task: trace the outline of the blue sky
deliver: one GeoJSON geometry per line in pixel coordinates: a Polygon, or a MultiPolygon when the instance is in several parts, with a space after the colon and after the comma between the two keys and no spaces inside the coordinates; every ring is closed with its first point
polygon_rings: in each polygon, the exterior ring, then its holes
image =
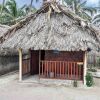
{"type": "Polygon", "coordinates": [[[98,6],[98,4],[99,0],[87,0],[87,5],[92,6],[96,6],[94,7],[98,6]]]}
{"type": "MultiPolygon", "coordinates": [[[[87,5],[90,6],[94,6],[94,7],[98,6],[98,1],[100,0],[87,0],[87,5]]],[[[30,2],[30,0],[16,0],[16,2],[17,2],[19,7],[24,5],[25,4],[29,4],[30,2]]],[[[35,0],[32,0],[35,2],[33,4],[37,9],[40,5],[41,7],[42,1],[43,0],[39,0],[38,4],[37,2],[36,4],[35,0]]],[[[2,1],[3,0],[0,0],[0,4],[2,1]]]]}
{"type": "MultiPolygon", "coordinates": [[[[17,3],[19,7],[23,6],[24,4],[28,4],[26,5],[30,4],[30,2],[31,0],[16,0],[17,3]]],[[[40,8],[38,7],[41,6],[42,2],[42,0],[39,0],[38,4],[37,2],[36,4],[36,0],[33,0],[34,1],[33,4],[36,8],[40,8]]],[[[0,0],[0,2],[1,4],[3,0],[0,0]]]]}

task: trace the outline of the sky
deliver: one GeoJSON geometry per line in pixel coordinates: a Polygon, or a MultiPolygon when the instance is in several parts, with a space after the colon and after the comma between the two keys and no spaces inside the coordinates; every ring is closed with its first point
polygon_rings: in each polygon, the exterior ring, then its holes
{"type": "MultiPolygon", "coordinates": [[[[98,6],[98,1],[100,0],[87,0],[87,6],[91,6],[96,7],[98,6]]],[[[23,6],[25,4],[29,4],[30,2],[30,0],[16,0],[16,2],[17,2],[19,7],[23,6]]],[[[32,0],[34,1],[33,4],[36,8],[39,8],[42,4],[42,0],[38,0],[40,1],[38,3],[34,2],[37,0],[32,0]]],[[[2,0],[0,0],[0,3],[2,3],[2,0]]]]}
{"type": "Polygon", "coordinates": [[[87,5],[97,7],[95,6],[99,6],[98,5],[99,0],[87,0],[87,5]]]}
{"type": "MultiPolygon", "coordinates": [[[[19,7],[20,7],[26,4],[29,5],[31,0],[16,0],[17,3],[19,7]]],[[[34,7],[39,8],[42,4],[42,0],[38,0],[40,1],[36,3],[36,0],[32,0],[34,1],[33,4],[34,7]]],[[[3,0],[0,0],[0,2],[1,4],[3,0]]]]}

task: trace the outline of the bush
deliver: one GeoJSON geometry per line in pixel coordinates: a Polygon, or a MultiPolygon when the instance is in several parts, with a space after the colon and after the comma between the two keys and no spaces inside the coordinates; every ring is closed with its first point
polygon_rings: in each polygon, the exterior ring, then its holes
{"type": "Polygon", "coordinates": [[[100,57],[97,62],[98,68],[100,68],[100,57]]]}
{"type": "Polygon", "coordinates": [[[87,73],[86,78],[86,84],[89,88],[90,87],[92,86],[94,82],[93,81],[93,77],[91,73],[87,73]]]}
{"type": "Polygon", "coordinates": [[[76,87],[77,87],[78,84],[77,81],[78,80],[74,80],[73,82],[73,86],[76,87]]]}
{"type": "Polygon", "coordinates": [[[87,70],[89,71],[94,72],[98,72],[96,71],[98,70],[91,68],[89,69],[87,70]]]}

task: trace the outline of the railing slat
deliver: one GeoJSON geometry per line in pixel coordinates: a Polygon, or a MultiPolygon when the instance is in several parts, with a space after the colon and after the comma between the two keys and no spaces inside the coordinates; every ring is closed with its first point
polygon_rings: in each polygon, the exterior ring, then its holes
{"type": "Polygon", "coordinates": [[[61,60],[60,62],[60,79],[61,77],[61,60]]]}
{"type": "Polygon", "coordinates": [[[43,76],[43,66],[44,62],[42,60],[42,78],[43,76]]]}
{"type": "Polygon", "coordinates": [[[44,66],[45,68],[44,72],[45,78],[47,76],[46,73],[47,71],[46,62],[44,62],[44,66]]]}
{"type": "Polygon", "coordinates": [[[55,79],[57,75],[56,74],[56,61],[55,64],[55,79]]]}
{"type": "Polygon", "coordinates": [[[71,75],[70,76],[72,80],[72,63],[70,63],[70,67],[71,71],[70,73],[71,75]]]}
{"type": "Polygon", "coordinates": [[[64,67],[64,63],[63,61],[63,65],[62,68],[63,66],[62,70],[63,78],[65,78],[64,67]]]}
{"type": "Polygon", "coordinates": [[[75,77],[76,75],[75,76],[76,69],[75,71],[76,63],[74,61],[74,67],[73,65],[74,69],[74,78],[77,78],[75,77]]]}
{"type": "Polygon", "coordinates": [[[68,64],[68,79],[70,79],[69,72],[69,61],[68,64]]]}
{"type": "Polygon", "coordinates": [[[65,62],[65,78],[68,78],[68,62],[65,62]]]}
{"type": "Polygon", "coordinates": [[[47,78],[48,76],[48,60],[47,62],[47,78]]]}
{"type": "Polygon", "coordinates": [[[77,64],[76,71],[76,79],[78,79],[78,66],[77,64]]]}

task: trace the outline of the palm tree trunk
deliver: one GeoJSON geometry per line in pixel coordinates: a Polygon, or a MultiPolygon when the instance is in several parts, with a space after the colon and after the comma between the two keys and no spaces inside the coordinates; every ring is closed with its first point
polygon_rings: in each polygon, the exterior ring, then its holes
{"type": "Polygon", "coordinates": [[[98,7],[100,7],[100,0],[99,0],[98,7]]]}
{"type": "Polygon", "coordinates": [[[33,0],[31,0],[30,5],[31,9],[32,8],[33,0]]]}

